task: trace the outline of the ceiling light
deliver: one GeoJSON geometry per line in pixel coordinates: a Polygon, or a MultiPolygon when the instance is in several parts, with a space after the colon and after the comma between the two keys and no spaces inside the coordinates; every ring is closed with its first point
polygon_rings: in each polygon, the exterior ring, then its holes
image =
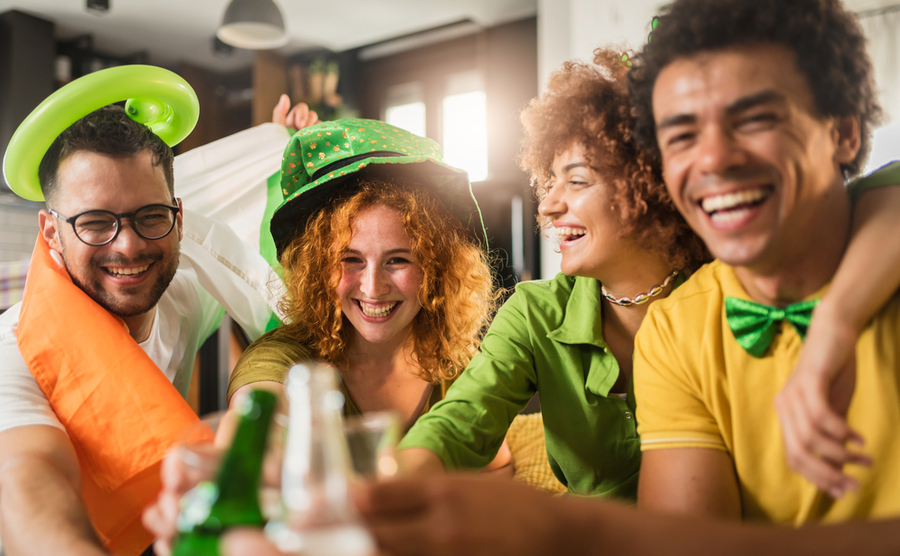
{"type": "Polygon", "coordinates": [[[109,0],[86,0],[86,8],[90,11],[97,13],[103,13],[108,12],[109,8],[109,0]]]}
{"type": "Polygon", "coordinates": [[[222,22],[217,32],[217,36],[221,41],[239,48],[259,50],[277,48],[285,45],[288,41],[288,37],[285,31],[284,21],[280,10],[273,0],[232,0],[225,11],[222,22]]]}

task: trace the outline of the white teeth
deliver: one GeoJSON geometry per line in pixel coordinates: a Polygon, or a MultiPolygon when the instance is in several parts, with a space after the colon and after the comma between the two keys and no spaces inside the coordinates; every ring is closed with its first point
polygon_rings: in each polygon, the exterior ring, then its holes
{"type": "Polygon", "coordinates": [[[720,211],[714,212],[710,217],[714,223],[723,223],[732,222],[744,217],[750,212],[750,208],[742,208],[734,210],[720,211]]]}
{"type": "Polygon", "coordinates": [[[582,236],[586,234],[586,230],[582,228],[559,227],[555,229],[555,234],[558,238],[563,239],[572,236],[582,236]]]}
{"type": "Polygon", "coordinates": [[[708,213],[712,213],[716,211],[728,210],[738,206],[755,202],[766,198],[770,193],[769,189],[762,188],[757,189],[751,189],[719,195],[707,197],[701,200],[701,208],[708,213]]]}
{"type": "Polygon", "coordinates": [[[141,267],[125,268],[121,268],[107,267],[106,270],[111,274],[116,277],[136,275],[142,273],[148,269],[150,265],[146,265],[141,267]]]}
{"type": "Polygon", "coordinates": [[[359,305],[364,315],[371,317],[383,317],[389,314],[397,304],[397,302],[388,305],[371,306],[360,300],[359,305]]]}

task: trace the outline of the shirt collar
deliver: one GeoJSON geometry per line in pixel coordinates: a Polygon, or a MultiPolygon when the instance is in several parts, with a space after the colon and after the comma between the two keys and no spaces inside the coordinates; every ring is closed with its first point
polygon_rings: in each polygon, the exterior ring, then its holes
{"type": "Polygon", "coordinates": [[[588,344],[603,348],[607,348],[602,331],[600,284],[596,279],[584,277],[576,277],[571,294],[567,302],[563,321],[559,327],[548,333],[547,338],[565,344],[588,344]]]}

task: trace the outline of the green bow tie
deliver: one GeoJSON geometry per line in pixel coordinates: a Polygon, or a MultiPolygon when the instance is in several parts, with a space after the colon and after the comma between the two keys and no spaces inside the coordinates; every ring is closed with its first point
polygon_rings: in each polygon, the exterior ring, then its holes
{"type": "Polygon", "coordinates": [[[765,353],[775,336],[779,322],[786,319],[797,331],[802,339],[804,339],[811,320],[812,309],[818,304],[819,299],[800,302],[788,306],[782,309],[738,298],[726,297],[725,301],[727,321],[738,343],[749,353],[755,357],[762,357],[765,353]]]}

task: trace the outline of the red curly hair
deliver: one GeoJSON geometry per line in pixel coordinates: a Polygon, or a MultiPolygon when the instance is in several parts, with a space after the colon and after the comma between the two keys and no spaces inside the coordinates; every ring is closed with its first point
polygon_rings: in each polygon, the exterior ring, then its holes
{"type": "Polygon", "coordinates": [[[346,362],[351,324],[343,316],[336,290],[341,277],[341,255],[350,245],[354,218],[368,207],[380,205],[397,210],[412,245],[411,251],[421,265],[422,279],[418,299],[422,307],[413,321],[412,344],[422,379],[432,383],[455,378],[463,371],[474,354],[495,307],[497,296],[494,290],[491,270],[484,253],[469,236],[464,227],[444,207],[439,201],[418,185],[374,180],[362,181],[354,194],[326,207],[311,218],[304,232],[293,240],[281,256],[287,293],[280,306],[292,322],[284,327],[292,338],[311,349],[316,356],[340,367],[346,362]]]}
{"type": "MultiPolygon", "coordinates": [[[[575,144],[585,147],[587,163],[604,178],[621,224],[620,237],[633,237],[642,248],[664,254],[672,268],[690,273],[710,259],[703,243],[691,230],[673,205],[663,182],[660,170],[636,143],[633,133],[634,121],[625,78],[628,68],[628,59],[624,52],[599,48],[594,53],[594,64],[569,61],[551,75],[546,92],[531,102],[520,116],[526,133],[519,165],[531,174],[535,193],[539,199],[545,196],[554,158],[575,144]]],[[[546,219],[538,217],[541,227],[548,225],[546,219]]]]}

